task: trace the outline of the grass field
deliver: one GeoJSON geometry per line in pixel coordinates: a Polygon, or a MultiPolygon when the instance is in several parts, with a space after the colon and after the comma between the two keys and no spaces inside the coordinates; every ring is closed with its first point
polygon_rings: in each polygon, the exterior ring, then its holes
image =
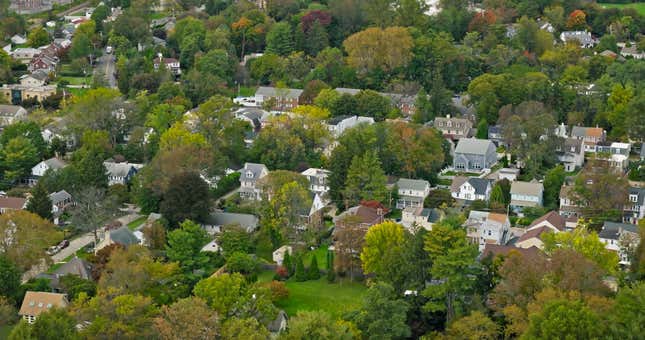
{"type": "Polygon", "coordinates": [[[75,96],[81,96],[86,93],[89,89],[85,88],[67,88],[65,91],[75,96]]]}
{"type": "Polygon", "coordinates": [[[0,326],[0,340],[2,340],[7,339],[9,334],[15,325],[6,325],[4,326],[0,326]]]}
{"type": "Polygon", "coordinates": [[[286,282],[287,287],[289,291],[289,298],[276,304],[280,308],[284,309],[289,316],[294,316],[298,311],[319,310],[325,311],[335,317],[340,317],[344,313],[355,309],[359,307],[366,292],[366,287],[361,283],[345,281],[338,283],[328,283],[325,277],[315,281],[296,282],[291,280],[286,282]]]}
{"type": "Polygon", "coordinates": [[[71,85],[83,85],[87,82],[88,84],[91,83],[91,77],[83,78],[85,77],[74,77],[64,76],[58,78],[58,81],[66,81],[71,85]]]}
{"type": "Polygon", "coordinates": [[[639,3],[618,4],[603,3],[599,3],[600,6],[604,8],[618,8],[620,9],[630,7],[636,9],[641,15],[645,15],[645,2],[637,2],[639,3]]]}
{"type": "Polygon", "coordinates": [[[147,220],[147,216],[142,216],[134,220],[128,224],[128,228],[133,231],[147,220]]]}

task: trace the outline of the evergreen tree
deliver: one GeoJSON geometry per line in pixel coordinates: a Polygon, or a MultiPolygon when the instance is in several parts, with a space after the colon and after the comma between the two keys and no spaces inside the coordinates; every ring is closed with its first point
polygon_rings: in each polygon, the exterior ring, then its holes
{"type": "Polygon", "coordinates": [[[330,283],[335,281],[335,272],[333,267],[334,259],[334,252],[330,250],[328,250],[327,255],[327,263],[326,267],[327,273],[327,279],[330,283]]]}
{"type": "Polygon", "coordinates": [[[295,274],[294,276],[296,281],[299,282],[307,281],[307,274],[304,265],[303,261],[302,256],[297,256],[296,261],[295,274]]]}
{"type": "Polygon", "coordinates": [[[289,277],[294,274],[293,261],[291,256],[289,252],[285,252],[283,260],[283,266],[287,271],[287,273],[288,277],[289,277]]]}
{"type": "Polygon", "coordinates": [[[30,198],[26,208],[29,211],[36,214],[45,219],[52,220],[52,202],[44,186],[40,182],[31,190],[32,197],[30,198]]]}
{"type": "Polygon", "coordinates": [[[272,53],[283,56],[289,55],[294,49],[294,40],[291,27],[288,22],[280,22],[273,25],[273,26],[267,35],[267,52],[272,53]]]}
{"type": "Polygon", "coordinates": [[[95,151],[90,151],[73,166],[78,170],[78,181],[81,186],[86,187],[107,188],[108,184],[107,170],[103,164],[104,159],[100,153],[95,151]]]}
{"type": "Polygon", "coordinates": [[[417,98],[415,103],[416,111],[413,117],[414,123],[421,124],[425,123],[433,119],[432,112],[432,107],[427,94],[426,90],[422,87],[417,94],[417,98]]]}
{"type": "Polygon", "coordinates": [[[355,204],[362,200],[375,200],[383,202],[388,192],[386,187],[387,179],[381,167],[381,163],[376,152],[377,151],[368,151],[362,156],[355,156],[352,160],[348,173],[346,182],[344,195],[349,204],[355,204]]]}
{"type": "Polygon", "coordinates": [[[490,198],[490,205],[491,209],[498,210],[503,210],[506,206],[504,194],[502,187],[500,184],[496,184],[493,188],[490,198]]]}
{"type": "Polygon", "coordinates": [[[312,258],[311,263],[307,271],[307,276],[309,280],[318,280],[320,277],[320,270],[319,270],[316,256],[314,255],[312,258]]]}
{"type": "Polygon", "coordinates": [[[479,123],[477,127],[476,138],[481,139],[487,139],[488,137],[488,123],[487,121],[484,117],[479,123]]]}
{"type": "Polygon", "coordinates": [[[310,55],[314,56],[324,49],[329,46],[329,40],[327,32],[324,26],[317,20],[312,24],[310,29],[305,33],[305,39],[304,43],[305,47],[305,51],[310,55]]]}

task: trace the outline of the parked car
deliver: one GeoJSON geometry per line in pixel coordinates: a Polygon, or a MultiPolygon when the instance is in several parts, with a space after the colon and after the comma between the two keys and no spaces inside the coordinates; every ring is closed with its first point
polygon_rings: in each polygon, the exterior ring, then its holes
{"type": "Polygon", "coordinates": [[[60,250],[59,246],[50,246],[46,252],[47,255],[51,256],[59,252],[60,250]]]}
{"type": "Polygon", "coordinates": [[[66,240],[61,241],[58,246],[61,250],[69,246],[69,240],[64,239],[66,240]]]}

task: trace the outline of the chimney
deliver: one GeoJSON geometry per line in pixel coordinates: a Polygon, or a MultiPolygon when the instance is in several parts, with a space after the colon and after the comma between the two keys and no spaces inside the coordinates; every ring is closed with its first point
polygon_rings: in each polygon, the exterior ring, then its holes
{"type": "Polygon", "coordinates": [[[450,113],[449,115],[448,113],[446,116],[447,119],[450,119],[451,117],[450,113]]]}

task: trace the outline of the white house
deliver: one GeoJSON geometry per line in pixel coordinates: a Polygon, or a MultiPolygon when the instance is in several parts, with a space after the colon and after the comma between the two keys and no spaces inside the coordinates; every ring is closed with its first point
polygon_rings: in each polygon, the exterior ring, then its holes
{"type": "Polygon", "coordinates": [[[565,31],[560,34],[560,40],[565,43],[572,42],[576,42],[583,48],[591,48],[595,46],[599,41],[593,37],[590,32],[586,31],[565,31]]]}
{"type": "Polygon", "coordinates": [[[533,222],[527,229],[526,233],[521,236],[515,243],[515,247],[527,249],[532,247],[536,247],[539,249],[543,249],[544,244],[542,240],[542,235],[545,233],[552,232],[557,233],[566,231],[566,220],[556,212],[551,211],[533,222]]]}
{"type": "Polygon", "coordinates": [[[112,185],[119,184],[126,185],[132,178],[143,166],[142,164],[123,162],[119,163],[110,161],[105,161],[103,164],[107,170],[108,180],[108,185],[112,185]]]}
{"type": "Polygon", "coordinates": [[[21,106],[17,105],[12,105],[0,104],[0,127],[4,127],[12,124],[18,121],[26,119],[28,113],[26,109],[21,106]]]}
{"type": "Polygon", "coordinates": [[[430,183],[425,180],[420,180],[401,178],[397,181],[398,195],[398,199],[396,205],[397,209],[403,209],[407,207],[423,207],[424,201],[430,192],[430,183]]]}
{"type": "Polygon", "coordinates": [[[272,257],[273,261],[277,263],[280,266],[282,266],[284,258],[286,253],[290,253],[288,254],[291,255],[293,254],[292,246],[284,245],[274,251],[273,250],[272,257]]]}
{"type": "Polygon", "coordinates": [[[623,222],[625,223],[638,224],[639,220],[645,217],[645,188],[633,187],[629,187],[629,193],[628,202],[623,209],[623,222]]]}
{"type": "Polygon", "coordinates": [[[464,224],[467,230],[467,236],[474,244],[478,244],[480,252],[483,251],[486,244],[504,245],[510,236],[510,221],[507,215],[496,213],[480,211],[475,210],[470,212],[468,218],[464,224]]]}
{"type": "Polygon", "coordinates": [[[557,155],[559,162],[563,164],[566,172],[571,172],[581,167],[584,163],[584,153],[583,140],[576,138],[565,138],[561,144],[556,147],[557,155]]]}
{"type": "Polygon", "coordinates": [[[268,175],[269,171],[267,167],[263,164],[251,163],[245,163],[244,167],[240,171],[240,182],[241,186],[239,190],[240,197],[244,199],[257,200],[261,200],[261,189],[257,185],[258,180],[263,178],[268,175]]]}
{"type": "Polygon", "coordinates": [[[48,170],[56,171],[62,169],[68,165],[60,159],[54,157],[46,160],[42,161],[33,167],[31,171],[32,176],[36,178],[42,177],[48,170]]]}
{"type": "Polygon", "coordinates": [[[497,172],[498,178],[498,180],[506,179],[511,182],[515,181],[518,177],[520,172],[520,170],[515,168],[502,168],[497,172]]]}
{"type": "Polygon", "coordinates": [[[329,191],[329,187],[328,178],[331,172],[328,170],[316,168],[310,168],[300,173],[308,179],[309,183],[309,190],[314,193],[323,194],[327,193],[329,191]]]}
{"type": "Polygon", "coordinates": [[[401,224],[409,230],[414,226],[418,226],[427,230],[432,230],[432,226],[443,218],[443,212],[438,209],[431,209],[420,207],[405,207],[402,212],[402,217],[401,224]]]}
{"type": "Polygon", "coordinates": [[[619,263],[622,265],[629,266],[631,262],[630,256],[630,252],[634,250],[638,245],[640,241],[638,226],[631,224],[619,223],[606,221],[598,235],[600,239],[605,245],[606,249],[616,252],[619,256],[619,263]]]}
{"type": "Polygon", "coordinates": [[[463,200],[470,201],[479,200],[488,201],[492,188],[491,183],[489,180],[481,178],[470,178],[458,176],[453,179],[451,187],[451,194],[453,198],[463,200]]]}
{"type": "Polygon", "coordinates": [[[543,205],[543,194],[544,188],[542,183],[532,182],[515,181],[511,184],[511,188],[510,192],[511,196],[511,200],[510,205],[512,209],[519,211],[525,207],[535,207],[543,205]]]}
{"type": "Polygon", "coordinates": [[[344,133],[347,129],[353,128],[361,124],[374,124],[375,120],[371,117],[355,116],[340,116],[328,120],[327,125],[329,130],[333,136],[338,137],[344,133]]]}

